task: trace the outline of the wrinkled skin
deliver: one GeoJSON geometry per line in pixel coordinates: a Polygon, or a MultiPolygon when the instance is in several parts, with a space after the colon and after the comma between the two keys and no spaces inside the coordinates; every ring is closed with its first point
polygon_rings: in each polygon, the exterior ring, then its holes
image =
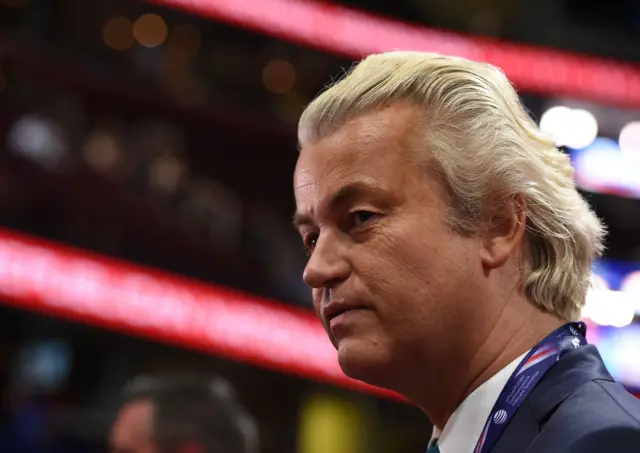
{"type": "Polygon", "coordinates": [[[427,167],[417,162],[412,131],[418,127],[411,106],[395,105],[362,115],[320,141],[303,147],[295,170],[294,187],[297,207],[296,225],[311,254],[304,273],[304,280],[312,289],[315,309],[338,352],[340,364],[347,375],[377,385],[411,393],[404,386],[402,375],[419,361],[428,369],[429,364],[470,360],[468,342],[482,342],[486,329],[474,329],[474,325],[486,325],[493,310],[480,302],[486,285],[486,269],[482,262],[482,239],[475,237],[465,237],[452,230],[445,222],[449,197],[443,186],[427,167]],[[362,310],[351,311],[330,323],[323,314],[323,309],[331,300],[361,306],[362,310]]]}

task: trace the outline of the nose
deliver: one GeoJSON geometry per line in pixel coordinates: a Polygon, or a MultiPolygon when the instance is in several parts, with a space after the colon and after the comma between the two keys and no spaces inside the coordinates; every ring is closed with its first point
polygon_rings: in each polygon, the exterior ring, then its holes
{"type": "Polygon", "coordinates": [[[351,271],[351,267],[344,254],[343,248],[340,244],[339,239],[330,233],[326,233],[318,238],[316,245],[306,266],[303,274],[303,278],[306,284],[313,288],[331,288],[348,277],[351,271]]]}

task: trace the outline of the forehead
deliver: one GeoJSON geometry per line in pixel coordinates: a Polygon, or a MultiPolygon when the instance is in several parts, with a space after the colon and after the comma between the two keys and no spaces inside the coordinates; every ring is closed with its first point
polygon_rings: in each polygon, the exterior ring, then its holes
{"type": "Polygon", "coordinates": [[[416,110],[413,106],[401,104],[390,106],[361,115],[349,122],[327,137],[314,144],[303,146],[297,164],[294,179],[294,187],[298,204],[303,198],[314,197],[323,197],[342,186],[359,182],[364,182],[377,187],[390,190],[401,183],[411,173],[415,173],[413,153],[421,125],[416,114],[416,110]]]}
{"type": "Polygon", "coordinates": [[[133,449],[143,443],[149,441],[152,433],[153,405],[151,401],[147,400],[140,400],[131,402],[124,405],[118,414],[111,431],[111,443],[115,446],[121,449],[133,449]]]}

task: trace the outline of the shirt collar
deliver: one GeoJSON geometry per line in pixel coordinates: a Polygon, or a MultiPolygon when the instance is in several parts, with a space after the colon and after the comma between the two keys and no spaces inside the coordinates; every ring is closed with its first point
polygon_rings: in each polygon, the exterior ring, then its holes
{"type": "Polygon", "coordinates": [[[441,433],[435,426],[430,445],[437,441],[441,453],[467,453],[473,451],[494,405],[507,382],[521,361],[529,351],[514,360],[475,390],[461,403],[448,420],[441,433]]]}

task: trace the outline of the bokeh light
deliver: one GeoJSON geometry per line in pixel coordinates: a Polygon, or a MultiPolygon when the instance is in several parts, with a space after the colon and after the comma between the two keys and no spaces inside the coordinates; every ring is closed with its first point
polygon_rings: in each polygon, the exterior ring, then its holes
{"type": "Polygon", "coordinates": [[[640,121],[635,121],[627,124],[622,128],[619,137],[619,145],[622,152],[626,155],[640,162],[640,121]]]}
{"type": "Polygon", "coordinates": [[[102,38],[106,45],[112,49],[120,51],[124,51],[129,49],[134,45],[133,28],[132,22],[129,18],[122,16],[116,16],[109,19],[104,25],[102,29],[102,38]]]}
{"type": "Polygon", "coordinates": [[[144,47],[153,48],[162,45],[165,41],[167,39],[168,31],[167,25],[163,18],[156,14],[149,13],[141,16],[137,19],[133,26],[133,35],[137,42],[144,47]]]}
{"type": "Polygon", "coordinates": [[[262,76],[264,85],[267,90],[277,94],[283,94],[292,90],[295,85],[297,75],[295,69],[291,63],[282,59],[271,60],[264,68],[262,76]]]}
{"type": "Polygon", "coordinates": [[[541,131],[551,137],[557,146],[564,146],[575,149],[582,149],[592,144],[596,138],[598,133],[598,124],[594,115],[589,111],[582,109],[572,109],[565,106],[555,106],[544,112],[540,120],[540,127],[541,131]]]}
{"type": "Polygon", "coordinates": [[[123,159],[123,154],[121,149],[115,136],[111,134],[103,132],[98,132],[90,135],[84,149],[84,157],[88,165],[95,170],[104,173],[111,173],[120,166],[123,159]]]}

